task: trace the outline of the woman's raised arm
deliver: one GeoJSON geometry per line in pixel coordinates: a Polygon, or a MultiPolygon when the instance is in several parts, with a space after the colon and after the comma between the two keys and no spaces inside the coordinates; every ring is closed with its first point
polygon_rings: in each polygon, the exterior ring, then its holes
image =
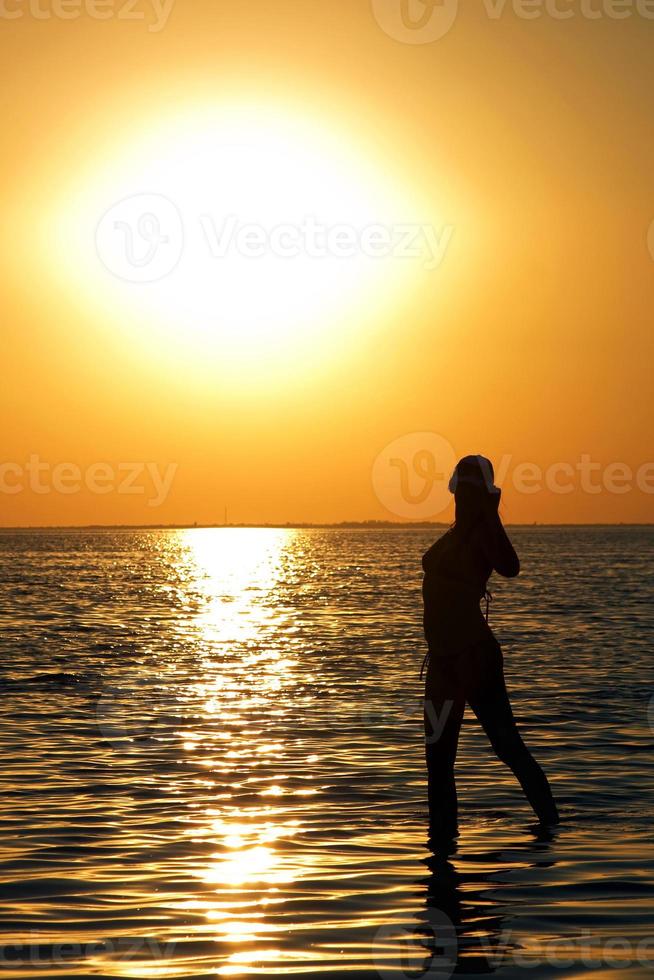
{"type": "Polygon", "coordinates": [[[486,555],[494,570],[499,574],[505,577],[516,577],[520,571],[520,561],[499,516],[498,509],[502,491],[498,491],[490,495],[484,522],[485,530],[483,537],[483,545],[486,555]]]}

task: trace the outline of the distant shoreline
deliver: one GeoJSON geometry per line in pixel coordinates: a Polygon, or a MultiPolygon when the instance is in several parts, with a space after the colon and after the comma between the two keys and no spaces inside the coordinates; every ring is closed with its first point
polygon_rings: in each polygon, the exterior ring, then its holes
{"type": "MultiPolygon", "coordinates": [[[[0,525],[0,532],[15,531],[129,531],[211,529],[281,529],[285,530],[324,529],[346,530],[351,529],[376,530],[411,529],[442,529],[450,527],[450,522],[401,522],[368,520],[370,521],[349,521],[334,523],[304,522],[273,523],[183,524],[100,524],[78,525],[0,525]]],[[[576,528],[580,527],[599,528],[623,527],[634,528],[645,528],[654,527],[654,523],[548,523],[542,522],[520,523],[507,522],[507,527],[522,528],[576,528]]]]}

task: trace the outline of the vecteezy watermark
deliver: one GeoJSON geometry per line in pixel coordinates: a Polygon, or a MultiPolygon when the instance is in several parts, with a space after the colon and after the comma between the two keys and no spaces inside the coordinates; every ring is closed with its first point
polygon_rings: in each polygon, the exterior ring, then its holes
{"type": "Polygon", "coordinates": [[[441,265],[454,232],[453,225],[444,225],[439,229],[427,224],[372,224],[359,228],[343,223],[327,225],[308,215],[301,224],[281,224],[268,228],[257,224],[240,222],[236,216],[229,215],[219,230],[211,215],[200,215],[200,222],[213,258],[225,258],[230,252],[249,258],[260,258],[267,254],[282,258],[296,258],[302,256],[318,259],[329,258],[350,259],[360,255],[374,259],[380,258],[423,259],[424,268],[431,272],[441,265]]]}
{"type": "Polygon", "coordinates": [[[102,217],[96,228],[96,252],[104,265],[115,277],[131,282],[155,282],[170,274],[180,261],[184,245],[184,229],[181,216],[175,205],[163,195],[149,193],[133,195],[114,204],[102,217]]]}
{"type": "Polygon", "coordinates": [[[54,19],[63,20],[76,20],[83,17],[98,21],[117,20],[138,22],[146,25],[149,33],[159,33],[166,25],[176,0],[0,0],[0,19],[13,20],[28,18],[43,21],[54,19]]]}
{"type": "MultiPolygon", "coordinates": [[[[372,464],[372,485],[377,498],[387,510],[399,517],[416,520],[433,518],[444,511],[452,499],[448,486],[457,458],[452,445],[440,435],[432,432],[417,432],[405,435],[389,443],[378,455],[372,464]]],[[[515,460],[511,454],[504,454],[495,464],[495,480],[498,485],[524,495],[534,495],[545,491],[558,495],[566,495],[576,491],[592,495],[604,493],[623,495],[634,491],[654,495],[654,461],[646,461],[635,468],[625,463],[616,461],[605,464],[593,460],[590,454],[582,453],[577,460],[555,462],[545,467],[535,463],[515,460]]]]}
{"type": "Polygon", "coordinates": [[[0,494],[15,495],[27,491],[40,495],[58,494],[73,495],[85,491],[97,495],[145,495],[148,507],[158,507],[165,503],[171,490],[179,465],[173,462],[163,466],[153,462],[125,462],[114,465],[103,462],[95,462],[84,468],[69,462],[50,463],[41,459],[38,454],[31,454],[26,462],[0,462],[0,494]]]}
{"type": "Polygon", "coordinates": [[[148,743],[156,733],[164,731],[170,737],[174,719],[173,713],[174,699],[170,693],[170,687],[161,678],[153,677],[145,679],[137,678],[104,688],[96,706],[96,716],[101,736],[119,756],[130,756],[135,752],[142,751],[144,743],[148,743]]]}
{"type": "Polygon", "coordinates": [[[414,923],[407,921],[407,916],[400,913],[390,917],[375,933],[372,948],[373,963],[380,980],[397,980],[403,978],[414,980],[421,978],[440,978],[446,980],[454,974],[458,958],[458,939],[456,929],[451,919],[439,908],[429,904],[414,923]]]}
{"type": "Polygon", "coordinates": [[[448,488],[448,483],[457,459],[453,446],[440,435],[430,432],[417,432],[402,436],[388,444],[377,456],[372,466],[372,482],[377,497],[386,509],[400,517],[411,519],[427,519],[445,510],[451,498],[448,488]]]}
{"type": "MultiPolygon", "coordinates": [[[[591,970],[640,967],[651,970],[654,963],[654,938],[631,939],[627,937],[598,935],[587,929],[574,936],[546,939],[533,938],[525,945],[524,938],[509,926],[505,926],[495,934],[480,930],[477,940],[479,959],[485,961],[486,970],[511,969],[534,969],[542,966],[557,970],[580,968],[591,970]]],[[[446,980],[454,974],[458,965],[459,945],[457,930],[450,918],[438,906],[428,903],[413,923],[407,921],[408,916],[398,913],[377,930],[373,943],[373,957],[375,968],[381,980],[403,978],[407,980],[430,980],[437,977],[446,980]]]]}
{"type": "Polygon", "coordinates": [[[392,258],[420,261],[428,272],[441,266],[453,236],[454,228],[450,223],[437,228],[429,224],[403,223],[387,224],[375,223],[359,227],[343,223],[327,224],[308,214],[300,223],[280,223],[269,226],[240,220],[237,215],[227,215],[218,220],[208,212],[182,216],[177,206],[162,194],[145,193],[128,197],[111,206],[97,224],[95,239],[97,255],[104,266],[115,276],[128,282],[150,283],[160,280],[173,272],[182,258],[187,236],[213,260],[220,261],[232,256],[255,259],[271,256],[281,259],[307,258],[314,259],[392,258]]]}
{"type": "Polygon", "coordinates": [[[650,255],[654,261],[654,219],[650,225],[648,231],[647,242],[650,254],[650,255]]]}
{"type": "MultiPolygon", "coordinates": [[[[510,12],[520,19],[532,21],[546,17],[558,21],[567,21],[576,17],[592,21],[603,19],[623,20],[637,16],[650,21],[654,21],[654,0],[480,0],[481,9],[489,19],[497,21],[510,12]]],[[[401,42],[411,44],[424,44],[431,43],[445,36],[453,27],[458,15],[459,0],[372,0],[373,13],[378,23],[387,35],[401,42]]]]}
{"type": "Polygon", "coordinates": [[[426,745],[431,745],[437,743],[445,731],[445,727],[454,707],[454,702],[450,700],[434,703],[431,699],[425,698],[423,705],[424,717],[426,730],[425,739],[426,745]]]}
{"type": "Polygon", "coordinates": [[[39,933],[31,932],[30,937],[31,941],[16,944],[8,943],[0,945],[0,963],[43,965],[50,964],[69,964],[75,961],[92,959],[98,957],[125,960],[137,959],[141,965],[146,960],[168,960],[175,954],[178,944],[177,940],[163,942],[150,937],[120,937],[111,939],[83,942],[39,942],[39,933]]]}
{"type": "Polygon", "coordinates": [[[377,22],[387,35],[396,40],[410,44],[422,44],[431,43],[445,36],[453,26],[458,14],[459,0],[372,0],[372,8],[377,22]]]}
{"type": "Polygon", "coordinates": [[[595,935],[589,930],[582,930],[579,935],[545,940],[536,939],[525,947],[518,943],[509,944],[511,930],[502,931],[501,942],[496,945],[497,952],[489,957],[489,963],[495,969],[500,966],[520,969],[546,966],[556,969],[570,969],[582,967],[586,970],[627,968],[640,966],[651,969],[654,964],[654,939],[646,938],[636,941],[624,937],[616,936],[611,938],[595,935]]]}

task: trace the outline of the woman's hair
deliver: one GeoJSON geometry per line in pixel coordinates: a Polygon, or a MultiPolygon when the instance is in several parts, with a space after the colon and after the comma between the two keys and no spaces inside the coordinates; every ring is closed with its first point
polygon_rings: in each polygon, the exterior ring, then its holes
{"type": "Polygon", "coordinates": [[[490,460],[480,455],[463,457],[457,464],[450,480],[449,487],[455,498],[455,525],[461,527],[470,527],[479,519],[487,506],[489,496],[498,492],[494,484],[494,470],[490,460]]]}

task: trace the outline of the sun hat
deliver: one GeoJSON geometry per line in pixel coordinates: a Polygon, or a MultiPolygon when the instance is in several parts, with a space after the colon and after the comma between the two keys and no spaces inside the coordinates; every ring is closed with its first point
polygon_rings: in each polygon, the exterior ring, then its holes
{"type": "Polygon", "coordinates": [[[448,489],[453,494],[461,483],[481,487],[485,487],[489,493],[497,493],[498,489],[494,484],[494,471],[491,461],[487,458],[480,454],[464,456],[456,465],[449,482],[448,489]]]}

